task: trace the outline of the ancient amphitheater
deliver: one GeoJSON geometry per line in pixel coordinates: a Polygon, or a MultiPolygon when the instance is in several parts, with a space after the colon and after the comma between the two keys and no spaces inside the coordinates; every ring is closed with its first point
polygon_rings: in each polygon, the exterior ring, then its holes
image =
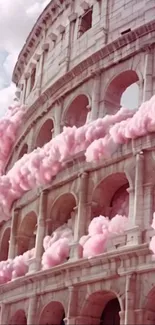
{"type": "MultiPolygon", "coordinates": [[[[61,146],[65,158],[68,154],[68,159],[62,158],[58,169],[48,183],[25,192],[13,205],[10,219],[1,223],[0,234],[0,261],[12,260],[35,247],[27,260],[27,268],[21,271],[10,281],[6,280],[1,283],[1,272],[0,276],[0,299],[1,305],[0,324],[37,325],[101,325],[155,324],[155,264],[148,246],[153,233],[151,226],[153,213],[155,209],[155,140],[154,133],[147,133],[121,142],[110,156],[98,155],[98,159],[90,158],[86,162],[85,153],[88,146],[84,138],[78,138],[78,131],[92,123],[92,128],[89,137],[96,131],[94,121],[108,114],[112,117],[120,108],[121,96],[129,86],[136,83],[139,90],[139,104],[150,99],[155,92],[155,0],[52,0],[36,22],[18,58],[12,78],[18,87],[17,95],[22,103],[28,105],[12,151],[9,156],[5,168],[6,173],[13,167],[16,161],[49,142],[57,137],[63,131],[64,126],[69,127],[75,126],[80,129],[73,128],[78,141],[79,150],[73,150],[74,144],[70,143],[70,152],[65,153],[66,147],[61,146]],[[84,248],[79,242],[81,237],[88,234],[88,227],[92,219],[101,215],[111,218],[119,212],[118,201],[122,203],[120,212],[128,214],[128,227],[121,233],[112,234],[101,254],[83,255],[84,248]],[[68,230],[70,245],[64,243],[59,252],[69,248],[68,255],[61,256],[61,261],[53,263],[52,256],[48,256],[50,265],[43,267],[42,256],[46,259],[45,253],[52,234],[58,235],[58,227],[60,233],[68,230]],[[45,235],[48,242],[44,242],[45,235]]],[[[57,149],[54,156],[58,155],[57,149]]]]}

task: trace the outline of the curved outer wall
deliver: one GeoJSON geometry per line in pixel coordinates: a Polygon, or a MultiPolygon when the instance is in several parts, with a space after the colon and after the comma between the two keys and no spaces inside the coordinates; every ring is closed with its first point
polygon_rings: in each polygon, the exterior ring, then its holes
{"type": "MultiPolygon", "coordinates": [[[[0,233],[0,246],[5,248],[1,259],[12,258],[24,250],[22,238],[29,238],[25,243],[28,250],[34,244],[37,249],[39,258],[41,258],[42,250],[34,236],[42,240],[42,234],[47,234],[50,229],[55,229],[69,217],[74,218],[74,234],[75,242],[68,262],[46,271],[40,271],[40,260],[34,260],[30,262],[28,274],[9,283],[0,286],[1,304],[1,317],[0,324],[62,324],[62,319],[67,325],[102,324],[118,324],[109,319],[108,307],[118,316],[120,324],[154,324],[155,315],[154,300],[154,263],[147,245],[152,235],[151,224],[155,204],[154,199],[155,177],[152,171],[155,166],[154,158],[154,133],[121,146],[123,147],[109,159],[101,159],[99,163],[87,164],[82,153],[75,157],[74,161],[68,161],[66,166],[47,188],[34,190],[26,193],[16,204],[12,210],[12,219],[1,226],[0,233]],[[124,186],[128,186],[129,200],[129,214],[130,226],[125,235],[115,238],[108,248],[107,252],[91,259],[79,259],[77,242],[82,235],[86,234],[86,230],[91,219],[101,209],[100,197],[105,204],[106,212],[110,207],[106,202],[111,202],[116,192],[124,186]],[[93,205],[94,200],[97,205],[98,210],[94,210],[93,205]],[[145,166],[145,175],[142,174],[145,166]],[[63,204],[66,199],[67,205],[63,204]],[[10,245],[8,241],[10,235],[10,245]]],[[[155,6],[153,0],[92,0],[88,1],[76,0],[53,1],[47,7],[37,21],[20,54],[12,78],[20,89],[20,101],[27,105],[25,120],[7,164],[6,171],[24,154],[45,143],[60,133],[64,126],[83,125],[87,122],[119,110],[121,97],[126,88],[136,82],[139,88],[139,105],[153,95],[155,90],[155,49],[154,45],[155,31],[155,6]]]]}

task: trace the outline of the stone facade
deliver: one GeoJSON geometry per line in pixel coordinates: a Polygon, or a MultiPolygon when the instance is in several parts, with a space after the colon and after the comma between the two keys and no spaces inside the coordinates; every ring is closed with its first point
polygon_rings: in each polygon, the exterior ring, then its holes
{"type": "MultiPolygon", "coordinates": [[[[36,250],[35,258],[30,261],[29,273],[25,276],[0,286],[1,307],[0,324],[75,325],[94,325],[103,324],[107,325],[154,324],[155,320],[154,298],[155,294],[154,284],[155,264],[152,258],[148,243],[152,235],[151,224],[155,203],[155,176],[153,172],[155,167],[155,141],[154,134],[133,140],[121,146],[111,159],[103,159],[98,163],[86,163],[82,152],[70,160],[48,187],[35,189],[26,193],[12,208],[12,218],[0,227],[0,260],[12,258],[35,246],[36,250]],[[121,186],[127,186],[129,194],[129,215],[130,227],[124,235],[115,237],[104,254],[88,259],[79,258],[77,241],[85,234],[90,221],[97,212],[108,211],[113,196],[121,186]],[[44,236],[67,221],[70,217],[74,218],[74,242],[68,262],[45,271],[40,271],[40,262],[43,251],[42,243],[44,236]],[[97,208],[94,212],[94,201],[97,208]]],[[[107,114],[112,114],[119,109],[121,97],[126,88],[137,81],[139,88],[139,103],[150,98],[155,93],[155,40],[155,5],[153,0],[63,0],[52,0],[37,21],[20,54],[13,75],[13,81],[17,84],[21,102],[28,105],[23,125],[6,167],[6,172],[24,154],[45,143],[60,133],[65,125],[81,126],[87,122],[107,114]]]]}

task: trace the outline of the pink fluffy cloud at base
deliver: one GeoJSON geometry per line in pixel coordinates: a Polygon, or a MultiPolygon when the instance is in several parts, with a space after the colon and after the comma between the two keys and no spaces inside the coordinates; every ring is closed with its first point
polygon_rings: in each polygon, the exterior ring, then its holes
{"type": "MultiPolygon", "coordinates": [[[[20,160],[16,162],[10,171],[5,175],[0,176],[0,221],[5,220],[10,218],[10,210],[14,201],[21,197],[26,192],[38,186],[49,184],[54,176],[63,168],[66,162],[76,154],[85,150],[86,160],[90,162],[110,155],[117,150],[118,145],[122,144],[129,140],[146,134],[155,131],[155,95],[150,100],[144,103],[140,106],[139,110],[135,112],[122,108],[114,115],[108,115],[102,118],[98,119],[79,128],[74,127],[65,127],[62,133],[51,140],[41,148],[37,148],[32,152],[23,156],[20,160]]],[[[23,107],[14,108],[7,118],[8,128],[6,128],[8,135],[4,137],[4,126],[2,130],[3,141],[1,157],[1,171],[6,162],[7,156],[10,150],[10,145],[14,143],[16,137],[17,131],[20,127],[24,112],[23,107]]],[[[2,125],[5,124],[2,120],[2,125]]]]}

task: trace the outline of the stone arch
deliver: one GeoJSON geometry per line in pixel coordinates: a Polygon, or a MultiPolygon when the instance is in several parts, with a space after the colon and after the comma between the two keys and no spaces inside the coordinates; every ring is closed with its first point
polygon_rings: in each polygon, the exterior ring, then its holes
{"type": "Polygon", "coordinates": [[[54,230],[59,227],[66,223],[70,219],[72,219],[74,223],[73,217],[74,213],[74,208],[75,208],[77,204],[77,200],[75,195],[71,192],[67,192],[62,194],[57,198],[56,198],[52,205],[50,212],[50,221],[48,225],[48,233],[51,235],[54,230]]]}
{"type": "Polygon", "coordinates": [[[19,227],[17,235],[17,255],[20,255],[29,250],[33,248],[35,245],[36,230],[37,224],[37,216],[35,212],[34,211],[30,211],[26,216],[25,215],[19,227]]]}
{"type": "Polygon", "coordinates": [[[106,110],[108,114],[113,114],[120,108],[121,104],[121,98],[126,89],[131,86],[131,85],[136,83],[139,81],[139,77],[136,71],[132,70],[126,70],[113,77],[110,81],[105,91],[104,98],[104,105],[106,110]]]}
{"type": "Polygon", "coordinates": [[[118,213],[120,213],[119,210],[119,199],[126,200],[126,207],[123,208],[127,210],[126,213],[128,215],[129,196],[127,190],[129,187],[129,182],[124,172],[117,172],[107,176],[107,177],[103,179],[98,183],[93,191],[92,196],[92,215],[91,213],[92,218],[101,215],[108,216],[111,218],[118,213]]]}
{"type": "Polygon", "coordinates": [[[21,309],[21,310],[16,311],[15,313],[11,318],[8,324],[11,325],[27,325],[27,320],[26,316],[25,311],[21,309]]]}
{"type": "Polygon", "coordinates": [[[111,291],[96,291],[89,295],[86,299],[81,309],[81,314],[79,315],[87,319],[87,324],[91,323],[91,319],[94,320],[95,318],[95,324],[98,325],[118,325],[120,324],[120,320],[119,313],[121,310],[121,300],[117,294],[115,292],[111,291]]]}
{"type": "Polygon", "coordinates": [[[144,303],[143,307],[142,305],[143,311],[143,318],[144,324],[154,325],[155,321],[155,306],[154,302],[155,298],[155,287],[153,287],[149,292],[146,297],[144,303]]]}
{"type": "Polygon", "coordinates": [[[18,159],[17,160],[21,159],[24,155],[25,154],[29,153],[28,152],[28,147],[27,143],[24,143],[18,155],[18,159]]]}
{"type": "Polygon", "coordinates": [[[60,302],[56,301],[51,301],[45,306],[44,307],[41,312],[39,317],[39,321],[38,324],[41,325],[52,325],[50,324],[57,325],[65,325],[64,321],[65,315],[65,311],[63,306],[60,302]]]}
{"type": "Polygon", "coordinates": [[[89,111],[90,105],[90,101],[88,96],[84,94],[79,94],[74,98],[65,110],[62,120],[63,125],[67,126],[71,126],[71,127],[75,125],[76,127],[80,127],[86,123],[87,117],[89,111]]]}
{"type": "Polygon", "coordinates": [[[8,228],[4,229],[1,240],[0,247],[0,261],[3,261],[8,259],[9,243],[10,239],[10,235],[11,231],[10,227],[6,227],[8,228]]]}
{"type": "Polygon", "coordinates": [[[50,119],[50,118],[46,120],[40,128],[36,138],[35,145],[36,149],[38,147],[42,147],[52,139],[53,132],[54,128],[54,124],[53,119],[50,119]]]}

